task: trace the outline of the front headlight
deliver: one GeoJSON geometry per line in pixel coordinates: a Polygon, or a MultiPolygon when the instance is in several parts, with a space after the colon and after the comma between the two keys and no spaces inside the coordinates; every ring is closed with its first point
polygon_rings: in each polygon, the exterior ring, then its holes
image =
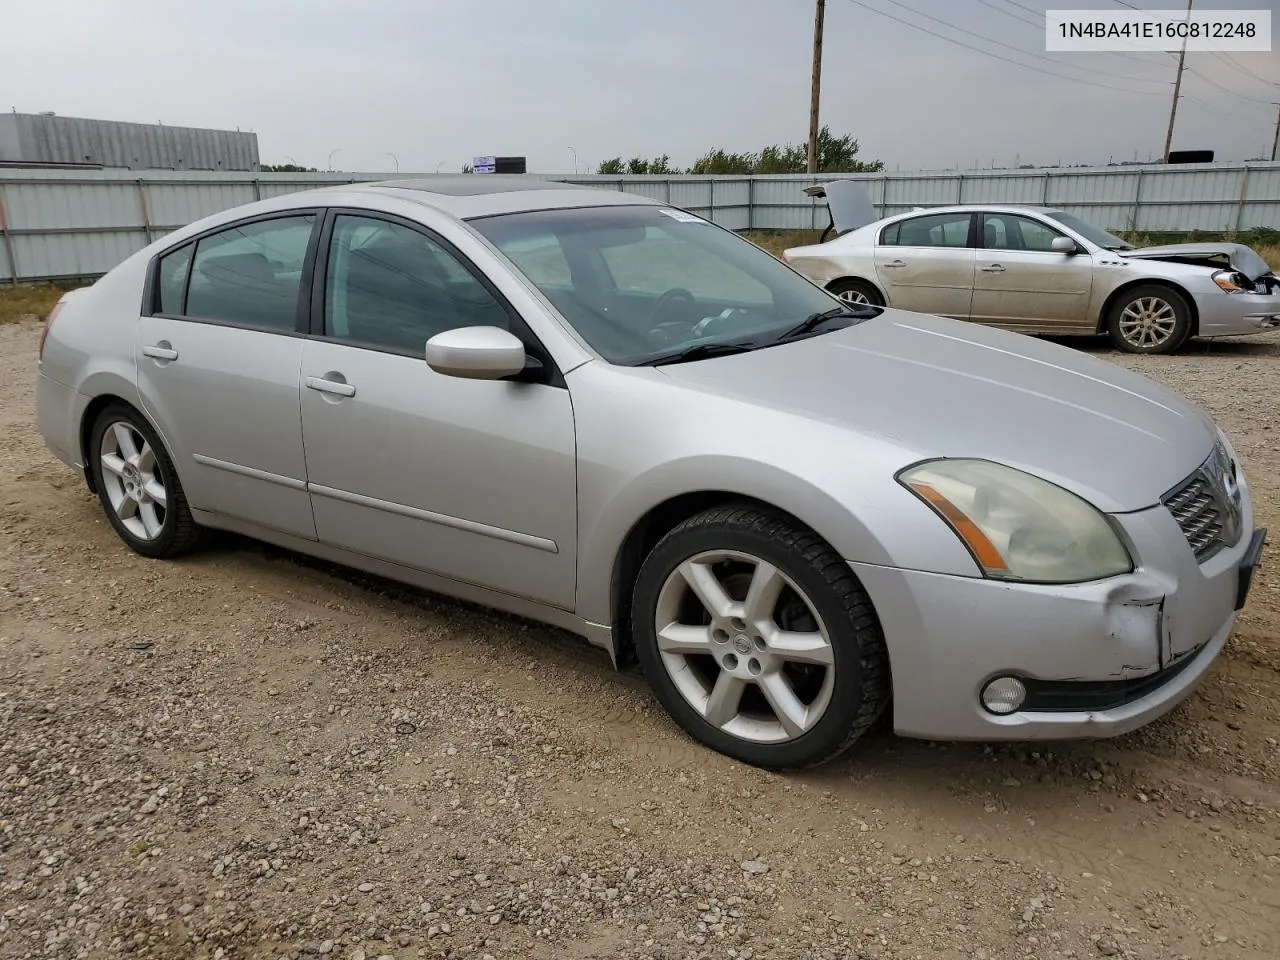
{"type": "Polygon", "coordinates": [[[986,576],[999,579],[1059,583],[1083,582],[1130,572],[1133,568],[1131,557],[1107,518],[1099,510],[1069,491],[1025,472],[985,460],[946,459],[923,462],[901,472],[897,479],[929,505],[963,541],[986,576]]]}
{"type": "Polygon", "coordinates": [[[1223,270],[1212,274],[1211,279],[1219,288],[1229,293],[1256,293],[1255,285],[1239,272],[1231,270],[1223,270]]]}

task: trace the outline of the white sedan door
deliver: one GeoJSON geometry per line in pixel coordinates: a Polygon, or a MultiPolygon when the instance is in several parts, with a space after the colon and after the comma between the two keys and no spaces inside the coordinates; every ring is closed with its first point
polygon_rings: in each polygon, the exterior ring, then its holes
{"type": "Polygon", "coordinates": [[[1075,254],[1053,251],[1050,246],[1055,238],[1066,236],[1039,220],[1008,213],[984,213],[972,304],[972,320],[982,323],[1049,332],[1071,332],[1092,328],[1088,314],[1094,267],[1091,256],[1083,250],[1075,254]]]}
{"type": "Polygon", "coordinates": [[[972,244],[972,223],[975,216],[967,211],[924,215],[891,223],[881,231],[874,253],[875,270],[890,307],[968,320],[973,289],[976,252],[972,244]]]}

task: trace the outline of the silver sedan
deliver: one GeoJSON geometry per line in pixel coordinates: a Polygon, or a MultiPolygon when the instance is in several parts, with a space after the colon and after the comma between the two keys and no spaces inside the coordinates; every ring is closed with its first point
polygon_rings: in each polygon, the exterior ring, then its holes
{"type": "Polygon", "coordinates": [[[46,324],[38,361],[38,419],[47,447],[84,477],[127,547],[149,558],[175,557],[198,546],[206,529],[227,530],[569,629],[608,651],[619,666],[638,661],[662,704],[687,732],[712,748],[770,769],[808,766],[841,754],[891,705],[894,729],[912,737],[1000,739],[1109,736],[1170,711],[1210,668],[1232,629],[1265,538],[1229,441],[1199,409],[1144,378],[1053,344],[938,317],[842,303],[749,242],[685,211],[626,194],[487,175],[334,187],[266,200],[202,220],[154,242],[88,288],[67,294],[46,324]]]}
{"type": "MultiPolygon", "coordinates": [[[[964,206],[930,208],[888,217],[851,229],[824,243],[787,249],[783,257],[796,269],[845,300],[941,315],[1027,333],[1107,334],[1119,350],[1136,353],[1170,353],[1192,338],[1250,334],[1280,328],[1280,281],[1253,249],[1239,243],[1194,243],[1138,248],[1064,211],[1032,206],[964,206]]],[[[838,193],[828,201],[837,205],[844,197],[838,193]]]]}

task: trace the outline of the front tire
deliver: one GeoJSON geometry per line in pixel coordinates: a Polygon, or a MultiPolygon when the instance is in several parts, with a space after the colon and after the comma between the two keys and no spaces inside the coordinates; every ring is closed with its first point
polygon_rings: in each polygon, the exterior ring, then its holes
{"type": "Polygon", "coordinates": [[[884,306],[885,302],[883,297],[873,284],[857,278],[846,278],[832,282],[827,290],[838,298],[855,306],[867,305],[876,306],[884,306]]]}
{"type": "Polygon", "coordinates": [[[88,453],[96,490],[109,520],[121,539],[134,551],[149,558],[172,558],[188,552],[201,540],[202,530],[194,521],[172,461],[152,427],[136,410],[122,403],[112,403],[100,413],[91,429],[88,453]]]}
{"type": "Polygon", "coordinates": [[[1139,354],[1167,354],[1175,352],[1188,339],[1191,329],[1191,312],[1186,300],[1172,288],[1155,283],[1128,289],[1112,306],[1108,315],[1108,333],[1115,347],[1123,352],[1139,354]]]}
{"type": "Polygon", "coordinates": [[[815,533],[771,509],[744,504],[714,508],[683,522],[663,537],[644,561],[635,588],[632,609],[632,631],[640,664],[664,708],[691,736],[713,749],[750,764],[771,769],[797,769],[827,762],[847,750],[880,716],[890,698],[888,655],[880,625],[867,595],[845,561],[815,533]]]}

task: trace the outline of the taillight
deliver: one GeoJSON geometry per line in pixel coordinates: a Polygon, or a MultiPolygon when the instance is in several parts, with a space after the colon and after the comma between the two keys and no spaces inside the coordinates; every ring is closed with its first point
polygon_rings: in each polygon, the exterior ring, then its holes
{"type": "Polygon", "coordinates": [[[40,335],[38,351],[38,360],[42,362],[45,345],[49,332],[54,321],[61,309],[65,300],[65,295],[53,307],[45,321],[40,335]]]}

